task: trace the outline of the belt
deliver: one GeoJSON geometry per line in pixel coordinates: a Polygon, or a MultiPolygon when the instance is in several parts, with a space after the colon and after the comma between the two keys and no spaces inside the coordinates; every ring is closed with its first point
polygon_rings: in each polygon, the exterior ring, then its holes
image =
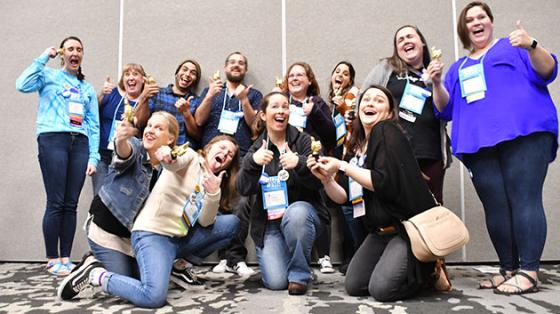
{"type": "Polygon", "coordinates": [[[378,228],[375,232],[379,235],[382,235],[393,234],[397,232],[397,230],[395,226],[385,226],[387,227],[382,227],[378,228]]]}

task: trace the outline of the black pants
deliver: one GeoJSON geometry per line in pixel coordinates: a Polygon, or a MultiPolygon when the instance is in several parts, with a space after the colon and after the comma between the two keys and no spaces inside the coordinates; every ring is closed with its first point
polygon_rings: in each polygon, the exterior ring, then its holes
{"type": "Polygon", "coordinates": [[[358,296],[371,295],[378,301],[383,302],[401,300],[413,295],[420,289],[419,285],[408,286],[407,283],[409,262],[408,264],[409,252],[407,244],[403,238],[396,234],[387,235],[381,236],[370,232],[354,255],[349,265],[346,276],[345,285],[347,293],[352,296],[358,296]]]}

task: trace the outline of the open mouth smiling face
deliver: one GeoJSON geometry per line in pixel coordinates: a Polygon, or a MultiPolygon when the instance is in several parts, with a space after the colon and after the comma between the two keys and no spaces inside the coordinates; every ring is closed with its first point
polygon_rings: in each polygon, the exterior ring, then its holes
{"type": "Polygon", "coordinates": [[[409,65],[415,67],[421,66],[422,62],[423,54],[423,49],[424,45],[420,37],[414,28],[410,27],[405,27],[398,31],[395,38],[397,51],[399,58],[409,65]]]}
{"type": "Polygon", "coordinates": [[[365,126],[372,126],[378,123],[378,122],[390,119],[392,116],[388,98],[382,91],[376,88],[369,88],[365,93],[360,103],[359,112],[361,124],[365,126]]]}

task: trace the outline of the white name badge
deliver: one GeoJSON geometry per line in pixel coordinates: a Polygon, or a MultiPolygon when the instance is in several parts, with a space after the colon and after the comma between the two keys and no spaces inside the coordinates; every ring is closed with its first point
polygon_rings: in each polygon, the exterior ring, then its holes
{"type": "Polygon", "coordinates": [[[283,207],[285,208],[288,207],[288,198],[286,182],[279,180],[278,176],[270,176],[266,184],[261,184],[263,195],[263,202],[264,208],[268,210],[283,207]]]}
{"type": "Polygon", "coordinates": [[[416,114],[421,115],[427,98],[431,96],[431,92],[421,87],[411,84],[408,81],[403,93],[399,107],[407,110],[416,114]]]}
{"type": "Polygon", "coordinates": [[[483,99],[485,95],[487,88],[485,80],[484,71],[483,67],[481,63],[474,65],[459,70],[459,75],[460,85],[462,97],[466,98],[469,103],[473,101],[483,99]]]}
{"type": "Polygon", "coordinates": [[[192,228],[195,224],[199,217],[201,212],[203,200],[203,193],[197,192],[193,192],[187,199],[183,208],[182,217],[186,228],[192,228]]]}
{"type": "Polygon", "coordinates": [[[305,128],[306,126],[307,121],[307,117],[304,112],[302,107],[299,107],[295,105],[290,105],[289,107],[290,109],[289,124],[295,127],[300,128],[305,128]]]}
{"type": "Polygon", "coordinates": [[[365,205],[363,200],[360,201],[355,204],[353,204],[353,218],[358,218],[365,215],[365,205]]]}
{"type": "Polygon", "coordinates": [[[338,114],[333,118],[334,125],[335,123],[336,132],[336,136],[337,144],[341,145],[341,141],[347,133],[346,127],[344,119],[340,113],[336,113],[338,114]]]}
{"type": "Polygon", "coordinates": [[[238,128],[239,123],[240,119],[240,115],[236,112],[231,111],[223,109],[221,114],[220,119],[218,126],[219,131],[226,134],[233,135],[235,134],[238,128]]]}
{"type": "Polygon", "coordinates": [[[84,105],[81,103],[70,101],[68,104],[68,110],[69,114],[70,124],[72,127],[81,128],[83,123],[83,119],[84,105]]]}
{"type": "Polygon", "coordinates": [[[357,182],[351,178],[349,176],[349,201],[353,201],[362,197],[363,195],[363,187],[357,182]]]}

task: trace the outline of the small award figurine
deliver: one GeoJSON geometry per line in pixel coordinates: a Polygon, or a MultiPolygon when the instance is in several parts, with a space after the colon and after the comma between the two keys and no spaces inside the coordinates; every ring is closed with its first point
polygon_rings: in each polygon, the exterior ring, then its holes
{"type": "Polygon", "coordinates": [[[440,49],[436,49],[436,48],[434,45],[431,49],[431,55],[432,59],[440,59],[442,55],[442,50],[440,49]]]}
{"type": "Polygon", "coordinates": [[[174,159],[185,154],[186,153],[189,146],[189,142],[187,142],[182,145],[179,146],[175,146],[171,152],[171,157],[174,159]]]}
{"type": "Polygon", "coordinates": [[[311,147],[312,155],[316,160],[319,158],[322,147],[321,142],[317,140],[316,141],[314,137],[311,137],[311,147]]]}
{"type": "Polygon", "coordinates": [[[356,99],[355,98],[351,100],[350,110],[348,112],[348,117],[350,120],[354,120],[355,118],[356,103],[356,99]]]}
{"type": "Polygon", "coordinates": [[[218,70],[213,74],[212,79],[216,81],[216,80],[220,80],[221,76],[220,78],[220,71],[218,70]]]}
{"type": "Polygon", "coordinates": [[[150,84],[156,84],[156,81],[154,77],[150,76],[148,76],[147,79],[147,83],[150,84]]]}
{"type": "Polygon", "coordinates": [[[60,48],[56,50],[56,52],[58,56],[62,56],[64,52],[64,48],[60,48]]]}
{"type": "Polygon", "coordinates": [[[275,85],[277,88],[281,88],[281,87],[283,83],[283,82],[282,78],[278,77],[276,77],[275,81],[275,85]]]}
{"type": "Polygon", "coordinates": [[[132,106],[130,104],[127,97],[125,95],[124,100],[124,111],[122,115],[122,119],[132,124],[134,123],[134,110],[132,106]]]}

